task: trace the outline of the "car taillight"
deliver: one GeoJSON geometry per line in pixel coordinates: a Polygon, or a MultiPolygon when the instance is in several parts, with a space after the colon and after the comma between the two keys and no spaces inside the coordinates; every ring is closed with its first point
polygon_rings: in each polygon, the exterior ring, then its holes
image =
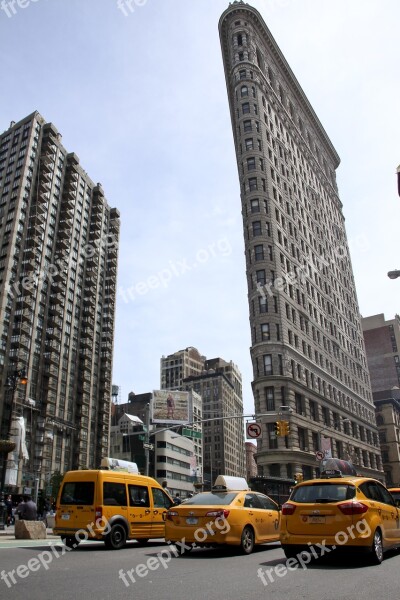
{"type": "Polygon", "coordinates": [[[282,505],[282,515],[291,515],[295,512],[296,508],[296,505],[288,503],[286,503],[282,505]]]}
{"type": "Polygon", "coordinates": [[[223,518],[227,518],[230,512],[229,510],[224,509],[222,510],[216,510],[207,512],[205,516],[208,517],[223,518]]]}
{"type": "Polygon", "coordinates": [[[337,505],[343,514],[348,515],[353,515],[362,514],[368,511],[368,506],[360,502],[356,501],[348,501],[350,502],[345,502],[337,505]]]}
{"type": "Polygon", "coordinates": [[[95,519],[102,519],[102,508],[101,506],[97,506],[96,508],[95,506],[95,519]]]}
{"type": "Polygon", "coordinates": [[[173,518],[171,517],[179,516],[179,513],[175,511],[167,511],[166,516],[166,520],[169,520],[173,521],[173,518]]]}

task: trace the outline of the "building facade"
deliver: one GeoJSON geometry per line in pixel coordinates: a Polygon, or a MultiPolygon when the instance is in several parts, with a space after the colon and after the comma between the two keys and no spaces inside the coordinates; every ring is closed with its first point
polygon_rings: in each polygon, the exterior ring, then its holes
{"type": "MultiPolygon", "coordinates": [[[[62,144],[60,132],[36,111],[17,123],[13,123],[0,137],[0,378],[0,408],[1,438],[8,438],[14,418],[22,416],[25,425],[27,457],[12,468],[17,471],[16,481],[9,481],[11,488],[20,490],[22,485],[30,486],[37,477],[42,487],[54,471],[98,466],[102,457],[108,455],[116,277],[120,220],[118,210],[108,206],[101,183],[95,184],[83,169],[76,154],[67,152],[62,144]],[[9,387],[10,377],[23,368],[28,380],[26,386],[9,387]]],[[[6,478],[3,468],[2,481],[6,478]]]]}
{"type": "Polygon", "coordinates": [[[385,475],[387,486],[400,486],[400,351],[400,317],[396,314],[394,319],[385,320],[384,314],[370,316],[362,319],[362,325],[376,413],[376,420],[378,425],[383,467],[385,475]]]}
{"type": "Polygon", "coordinates": [[[256,460],[257,448],[254,443],[250,442],[245,442],[246,458],[246,476],[248,483],[252,477],[256,477],[258,473],[256,460]]]}
{"type": "Polygon", "coordinates": [[[307,479],[319,472],[314,452],[319,449],[321,432],[329,439],[333,456],[353,459],[359,472],[383,478],[378,436],[356,294],[341,202],[338,195],[335,172],[339,164],[339,157],[287,62],[259,12],[244,2],[233,2],[220,18],[219,29],[240,182],[252,342],[253,386],[256,413],[271,415],[262,417],[263,430],[257,453],[258,474],[293,478],[294,474],[301,471],[307,479]],[[281,411],[290,423],[290,435],[276,438],[273,425],[281,411]]]}

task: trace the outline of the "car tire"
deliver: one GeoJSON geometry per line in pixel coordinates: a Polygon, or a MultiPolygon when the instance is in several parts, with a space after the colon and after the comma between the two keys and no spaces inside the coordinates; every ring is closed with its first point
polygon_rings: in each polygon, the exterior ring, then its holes
{"type": "Polygon", "coordinates": [[[298,554],[296,547],[289,545],[282,545],[282,548],[287,559],[293,558],[297,557],[297,552],[298,554]]]}
{"type": "Polygon", "coordinates": [[[73,549],[77,548],[80,542],[80,540],[75,538],[75,537],[66,536],[62,536],[61,539],[65,546],[71,549],[73,549]]]}
{"type": "Polygon", "coordinates": [[[143,546],[147,544],[149,540],[149,538],[139,538],[141,539],[136,539],[136,541],[139,545],[143,546]]]}
{"type": "Polygon", "coordinates": [[[372,545],[370,552],[370,563],[374,565],[378,565],[382,563],[383,559],[383,545],[382,534],[380,530],[376,529],[374,533],[372,545]]]}
{"type": "Polygon", "coordinates": [[[110,531],[105,538],[105,544],[107,549],[113,550],[117,550],[122,548],[125,546],[127,537],[125,527],[121,524],[116,524],[112,526],[110,531]]]}
{"type": "Polygon", "coordinates": [[[247,526],[243,529],[241,537],[240,546],[242,553],[247,554],[251,554],[254,548],[255,541],[254,532],[250,526],[247,526]]]}

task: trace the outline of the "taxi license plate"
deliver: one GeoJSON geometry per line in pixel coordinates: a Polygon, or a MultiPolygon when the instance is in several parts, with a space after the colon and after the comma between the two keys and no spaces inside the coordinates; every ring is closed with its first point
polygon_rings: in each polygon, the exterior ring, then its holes
{"type": "Polygon", "coordinates": [[[311,516],[313,517],[308,517],[308,521],[309,523],[318,524],[325,523],[326,520],[325,517],[321,517],[311,516]]]}
{"type": "Polygon", "coordinates": [[[190,517],[186,518],[186,523],[189,525],[194,525],[198,523],[198,518],[193,517],[190,517]]]}
{"type": "Polygon", "coordinates": [[[70,515],[68,514],[62,514],[61,518],[63,519],[61,520],[68,520],[70,519],[70,515]]]}

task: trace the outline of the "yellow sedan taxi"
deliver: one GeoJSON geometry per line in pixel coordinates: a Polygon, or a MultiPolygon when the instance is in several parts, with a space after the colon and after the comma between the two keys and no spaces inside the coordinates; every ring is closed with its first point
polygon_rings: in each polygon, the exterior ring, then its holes
{"type": "Polygon", "coordinates": [[[245,479],[236,477],[218,476],[212,491],[200,493],[185,501],[178,506],[171,507],[166,514],[165,538],[167,542],[172,542],[181,549],[181,555],[186,550],[190,550],[194,547],[215,547],[221,545],[238,545],[243,553],[250,554],[256,544],[279,541],[279,534],[280,512],[278,505],[271,499],[263,494],[251,491],[245,479]]]}
{"type": "Polygon", "coordinates": [[[293,558],[305,551],[312,554],[316,558],[339,548],[352,552],[352,556],[362,551],[367,552],[369,563],[380,564],[383,559],[383,552],[389,549],[400,546],[400,511],[398,502],[380,482],[370,478],[344,475],[337,473],[323,473],[321,479],[309,480],[295,486],[288,500],[282,507],[280,542],[287,558],[293,558]]]}
{"type": "Polygon", "coordinates": [[[400,501],[400,487],[391,487],[393,488],[388,488],[390,492],[394,499],[400,501]]]}

